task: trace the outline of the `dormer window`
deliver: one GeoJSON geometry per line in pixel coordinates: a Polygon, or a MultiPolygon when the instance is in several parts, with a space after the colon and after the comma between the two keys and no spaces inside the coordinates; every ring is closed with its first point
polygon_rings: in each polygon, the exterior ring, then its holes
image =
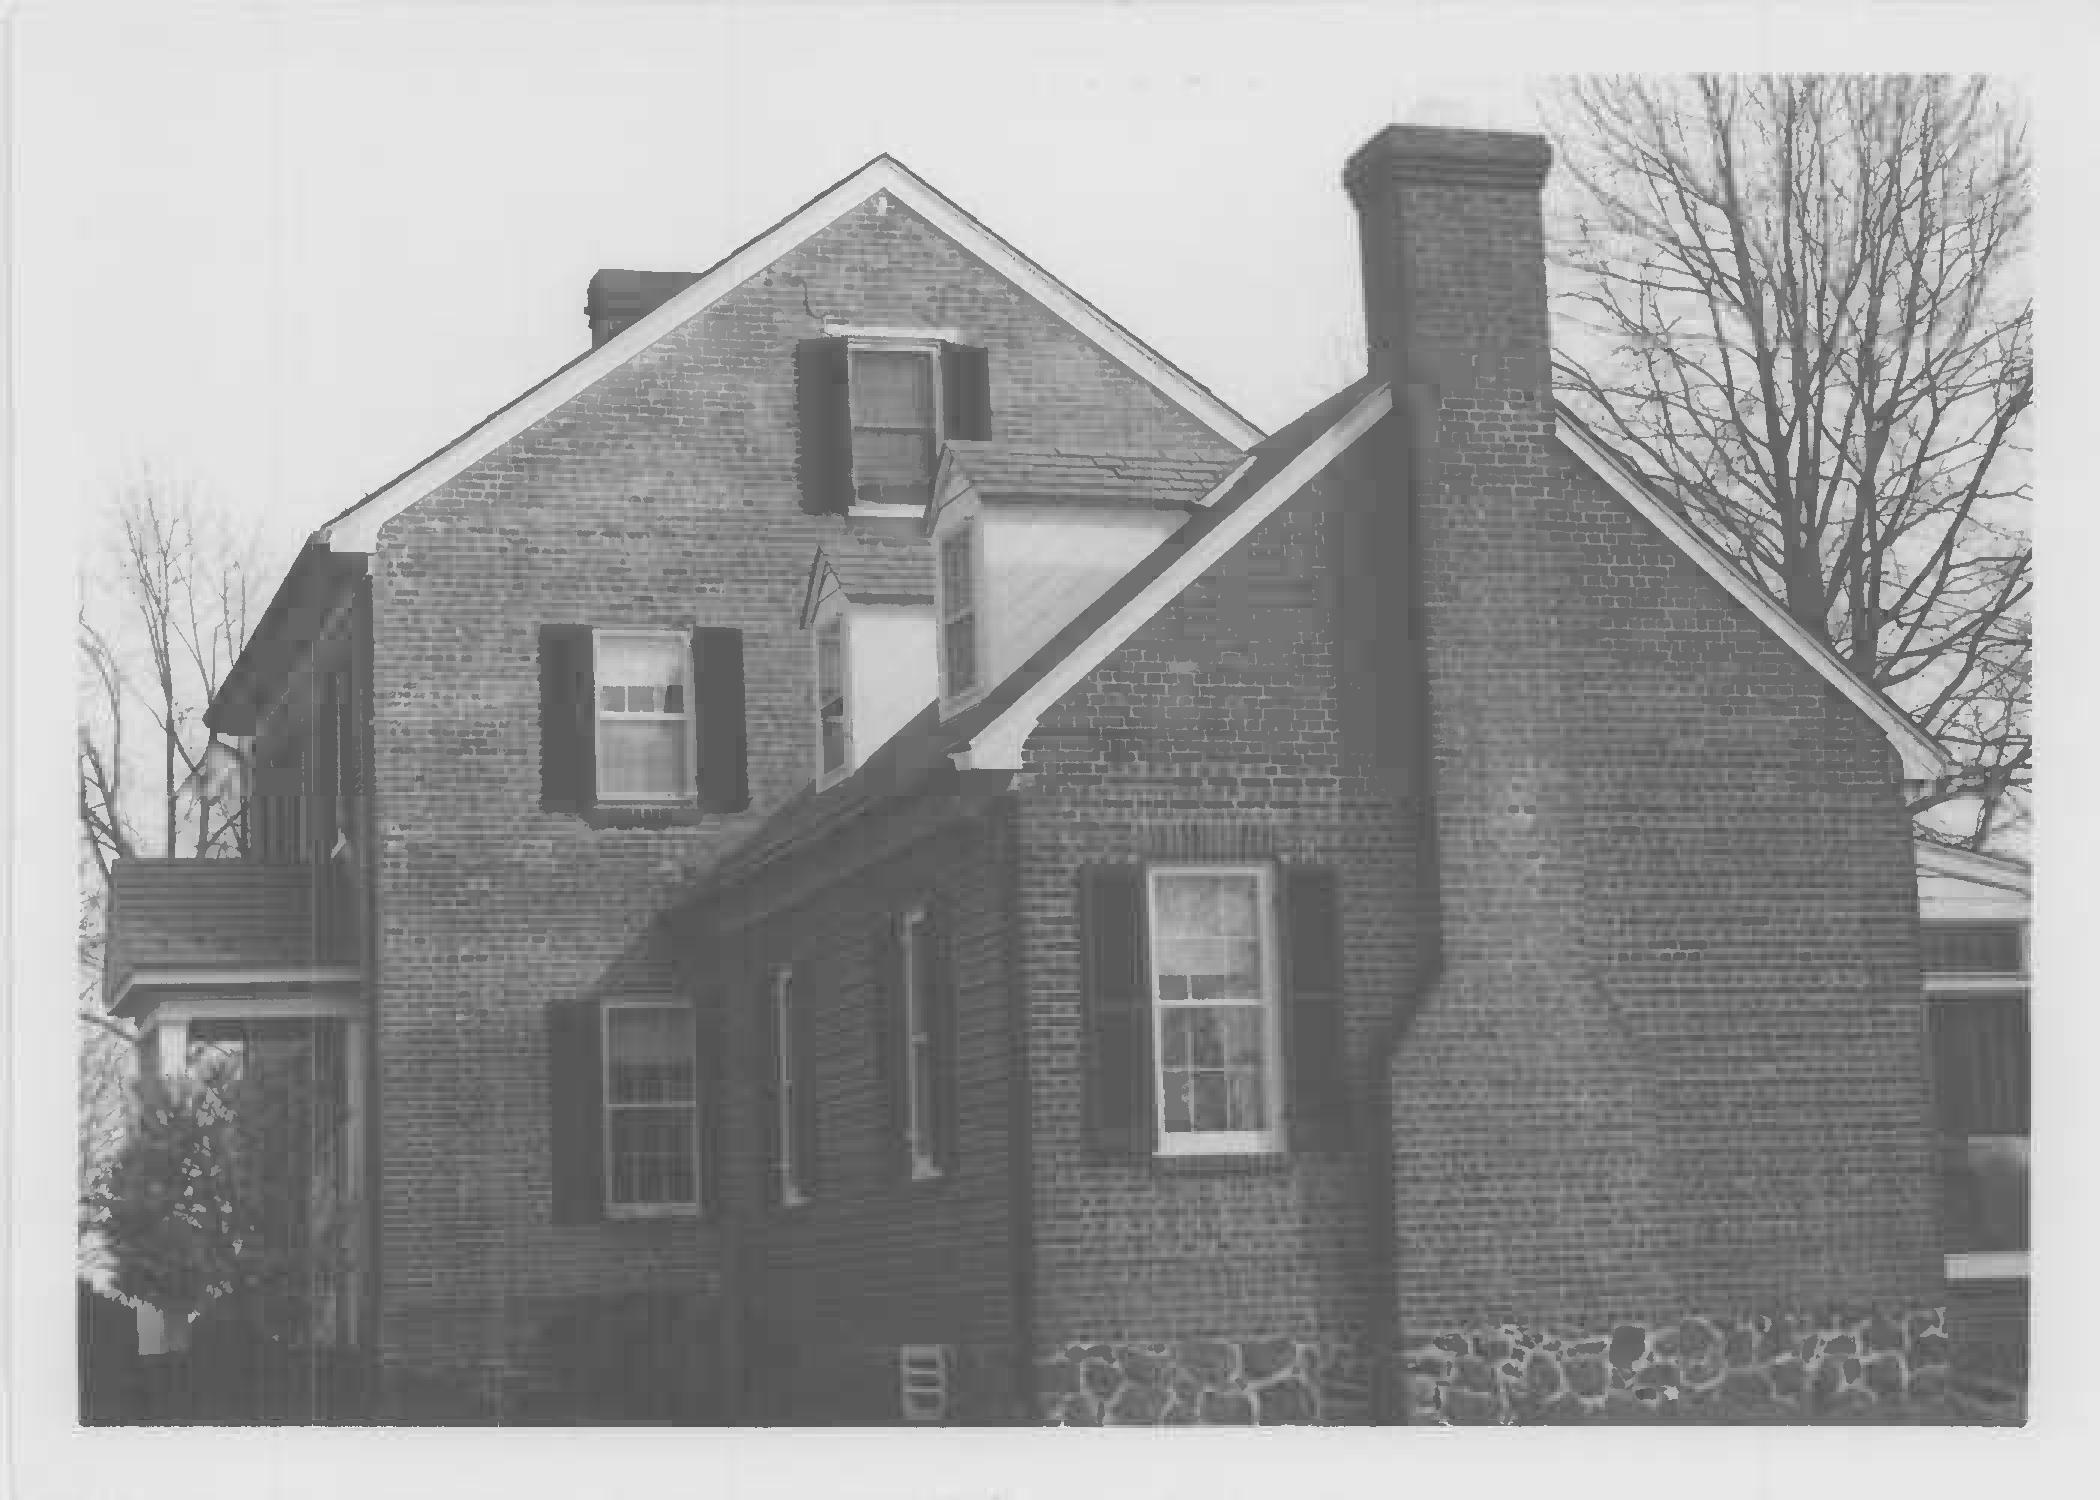
{"type": "Polygon", "coordinates": [[[846,713],[843,631],[841,620],[835,616],[820,624],[817,631],[817,670],[822,772],[827,778],[845,769],[848,757],[848,727],[846,713]]]}
{"type": "Polygon", "coordinates": [[[939,611],[943,696],[951,700],[967,696],[978,688],[978,641],[974,551],[975,525],[967,524],[950,533],[940,542],[939,611]]]}
{"type": "Polygon", "coordinates": [[[957,343],[936,332],[918,335],[909,329],[869,329],[801,342],[797,351],[799,469],[807,510],[875,514],[921,511],[929,501],[941,444],[951,439],[979,440],[991,437],[987,351],[957,343]]]}

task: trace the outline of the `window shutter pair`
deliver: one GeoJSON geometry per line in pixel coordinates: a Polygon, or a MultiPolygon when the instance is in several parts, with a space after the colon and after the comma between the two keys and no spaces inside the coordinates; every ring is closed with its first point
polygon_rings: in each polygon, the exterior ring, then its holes
{"type": "MultiPolygon", "coordinates": [[[[872,1009],[875,1054],[885,1113],[888,1165],[895,1176],[909,1176],[912,1170],[910,1127],[911,1097],[909,1006],[906,957],[907,931],[901,915],[888,918],[879,939],[872,1009]]],[[[930,909],[920,938],[930,966],[927,1025],[933,1118],[929,1123],[932,1164],[945,1175],[952,1175],[959,1165],[959,1115],[957,1081],[957,1000],[952,948],[942,912],[930,909]]]]}
{"type": "MultiPolygon", "coordinates": [[[[848,341],[842,337],[801,340],[796,349],[798,471],[805,511],[822,514],[845,512],[853,502],[852,449],[848,341]]],[[[942,408],[946,416],[941,439],[988,440],[992,433],[987,350],[944,342],[939,346],[942,408]]]]}
{"type": "MultiPolygon", "coordinates": [[[[605,1217],[604,1062],[601,1008],[597,1001],[579,1000],[554,1003],[548,1011],[552,1166],[552,1214],[555,1224],[571,1225],[601,1222],[605,1217]]],[[[723,1118],[722,1026],[718,1005],[702,1004],[695,1024],[699,1210],[712,1216],[720,1202],[723,1118]]]]}
{"type": "MultiPolygon", "coordinates": [[[[815,1080],[814,993],[811,984],[812,966],[804,960],[791,966],[787,1032],[789,1075],[791,1079],[791,1170],[795,1185],[805,1197],[814,1197],[817,1190],[817,1092],[815,1080]]],[[[768,965],[757,986],[760,1046],[762,1131],[768,1202],[781,1202],[780,1081],[781,1074],[780,1029],[775,1012],[774,969],[768,965]]]]}
{"type": "MultiPolygon", "coordinates": [[[[1150,1154],[1156,1147],[1145,878],[1141,865],[1102,865],[1083,868],[1080,874],[1082,985],[1087,1037],[1086,1133],[1091,1147],[1106,1154],[1150,1154]]],[[[1336,871],[1317,867],[1287,867],[1282,873],[1283,1019],[1289,1140],[1293,1150],[1345,1149],[1350,1138],[1349,1097],[1342,1023],[1340,912],[1336,871]]]]}
{"type": "MultiPolygon", "coordinates": [[[[595,806],[596,697],[592,627],[581,625],[543,625],[539,633],[542,807],[548,811],[580,814],[595,806]]],[[[695,690],[697,762],[695,793],[702,811],[726,813],[748,807],[742,632],[734,628],[704,627],[693,630],[691,648],[695,690]]]]}

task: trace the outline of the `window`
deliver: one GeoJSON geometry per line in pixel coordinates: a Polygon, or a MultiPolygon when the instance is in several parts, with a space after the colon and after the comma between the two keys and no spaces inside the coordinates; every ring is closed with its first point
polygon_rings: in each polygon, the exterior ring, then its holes
{"type": "Polygon", "coordinates": [[[2025,1275],[2029,1228],[2029,1147],[2031,1127],[2031,1054],[2022,929],[2019,923],[1927,922],[1922,930],[1934,1065],[1934,1100],[1940,1151],[1946,1268],[1951,1280],[2025,1275]]]}
{"type": "Polygon", "coordinates": [[[940,428],[933,348],[853,347],[849,354],[849,402],[854,499],[858,504],[924,504],[930,497],[940,428]]]}
{"type": "Polygon", "coordinates": [[[963,697],[977,688],[977,648],[974,552],[974,527],[966,524],[942,540],[940,547],[940,627],[944,697],[951,699],[963,697]]]}
{"type": "Polygon", "coordinates": [[[696,819],[703,812],[737,812],[747,807],[742,634],[735,628],[705,626],[686,632],[593,627],[589,625],[542,625],[538,631],[541,702],[541,804],[544,810],[579,815],[596,826],[657,826],[696,819]]]}
{"type": "Polygon", "coordinates": [[[923,507],[930,500],[941,443],[950,440],[987,440],[992,435],[986,350],[900,332],[897,336],[831,337],[801,341],[796,350],[799,470],[807,510],[830,514],[859,507],[923,507]]]}
{"type": "Polygon", "coordinates": [[[1159,1142],[1162,1152],[1270,1150],[1280,1146],[1280,1027],[1270,930],[1268,869],[1259,867],[1154,869],[1150,874],[1150,959],[1155,984],[1151,1046],[1156,1063],[1159,1142]]]}
{"type": "Polygon", "coordinates": [[[1341,886],[1337,870],[1324,866],[1222,863],[1207,865],[1096,864],[1079,870],[1081,971],[1087,1084],[1083,1121],[1086,1143],[1095,1154],[1153,1156],[1350,1150],[1355,1122],[1345,1025],[1341,886]]]}
{"type": "Polygon", "coordinates": [[[672,801],[693,795],[693,725],[689,707],[691,666],[690,647],[684,638],[666,633],[600,633],[596,634],[597,734],[597,791],[601,801],[672,801]]]}
{"type": "Polygon", "coordinates": [[[848,757],[848,727],[845,708],[843,622],[835,617],[819,625],[816,638],[818,658],[817,669],[822,771],[828,775],[844,768],[848,757]]]}
{"type": "Polygon", "coordinates": [[[611,1003],[603,1005],[605,1200],[608,1213],[617,1216],[691,1209],[697,1205],[698,1101],[694,1014],[688,1005],[611,1003]]]}
{"type": "Polygon", "coordinates": [[[940,1057],[937,1052],[935,988],[939,981],[932,926],[925,908],[916,908],[904,915],[900,929],[902,970],[905,1133],[913,1178],[941,1176],[943,1155],[938,1138],[938,1097],[940,1057]]]}
{"type": "Polygon", "coordinates": [[[807,1202],[811,1186],[810,1175],[812,1083],[810,1078],[806,996],[798,1001],[795,969],[786,965],[776,968],[771,976],[769,1015],[772,1066],[770,1116],[774,1201],[789,1208],[807,1202]]]}

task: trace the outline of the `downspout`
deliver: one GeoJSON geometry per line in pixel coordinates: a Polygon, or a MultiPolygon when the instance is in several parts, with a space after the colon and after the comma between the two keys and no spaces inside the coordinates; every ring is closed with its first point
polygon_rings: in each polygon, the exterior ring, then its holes
{"type": "MultiPolygon", "coordinates": [[[[1399,387],[1391,426],[1381,424],[1374,451],[1374,524],[1382,533],[1398,511],[1404,555],[1395,569],[1381,570],[1389,584],[1397,580],[1401,597],[1393,610],[1381,598],[1377,634],[1385,640],[1396,623],[1406,628],[1401,680],[1407,689],[1395,705],[1380,692],[1376,743],[1401,750],[1398,784],[1403,821],[1412,813],[1415,833],[1410,915],[1415,941],[1410,983],[1396,1001],[1371,1052],[1372,1076],[1363,1092],[1369,1180],[1365,1221],[1372,1281],[1367,1300],[1371,1334],[1371,1418],[1375,1425],[1405,1425],[1410,1419],[1409,1377],[1399,1364],[1407,1342],[1400,1324],[1398,1201],[1393,1179],[1399,1150],[1391,1072],[1410,1028],[1434,991],[1443,971],[1441,907],[1436,821],[1435,766],[1419,498],[1431,491],[1437,393],[1432,386],[1412,384],[1399,387]]],[[[1390,551],[1381,545],[1376,562],[1389,561],[1390,551]]]]}
{"type": "Polygon", "coordinates": [[[1019,792],[1002,794],[996,847],[1004,865],[1002,887],[1009,1032],[1008,1129],[1009,1228],[1015,1421],[1035,1422],[1036,1279],[1033,1189],[1032,1077],[1029,1060],[1028,998],[1022,936],[1021,874],[1023,849],[1019,792]]]}
{"type": "Polygon", "coordinates": [[[380,945],[380,856],[376,761],[373,586],[369,568],[354,584],[351,691],[358,722],[358,778],[356,815],[359,823],[363,922],[362,938],[365,1064],[364,1119],[359,1123],[364,1142],[360,1236],[364,1253],[358,1329],[366,1374],[364,1396],[368,1405],[379,1398],[382,1272],[381,1259],[381,1126],[384,1080],[381,1072],[379,973],[380,945]]]}

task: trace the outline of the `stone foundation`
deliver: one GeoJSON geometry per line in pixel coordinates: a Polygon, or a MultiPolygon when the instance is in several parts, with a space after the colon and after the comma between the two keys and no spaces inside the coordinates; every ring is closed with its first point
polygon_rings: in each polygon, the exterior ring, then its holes
{"type": "Polygon", "coordinates": [[[1955,1387],[1942,1308],[1903,1314],[1794,1318],[1759,1315],[1745,1320],[1693,1318],[1667,1325],[1621,1324],[1605,1332],[1538,1331],[1513,1325],[1450,1331],[1410,1340],[1402,1355],[1412,1423],[1453,1424],[1680,1420],[1722,1422],[1878,1421],[1883,1422],[2018,1422],[2018,1401],[1955,1387]]]}
{"type": "Polygon", "coordinates": [[[1187,1340],[1163,1343],[1073,1343],[1050,1348],[1036,1359],[1036,1391],[1040,1419],[1052,1425],[1155,1425],[1360,1424],[1368,1415],[1369,1363],[1348,1342],[1277,1337],[1240,1340],[1187,1340]]]}

